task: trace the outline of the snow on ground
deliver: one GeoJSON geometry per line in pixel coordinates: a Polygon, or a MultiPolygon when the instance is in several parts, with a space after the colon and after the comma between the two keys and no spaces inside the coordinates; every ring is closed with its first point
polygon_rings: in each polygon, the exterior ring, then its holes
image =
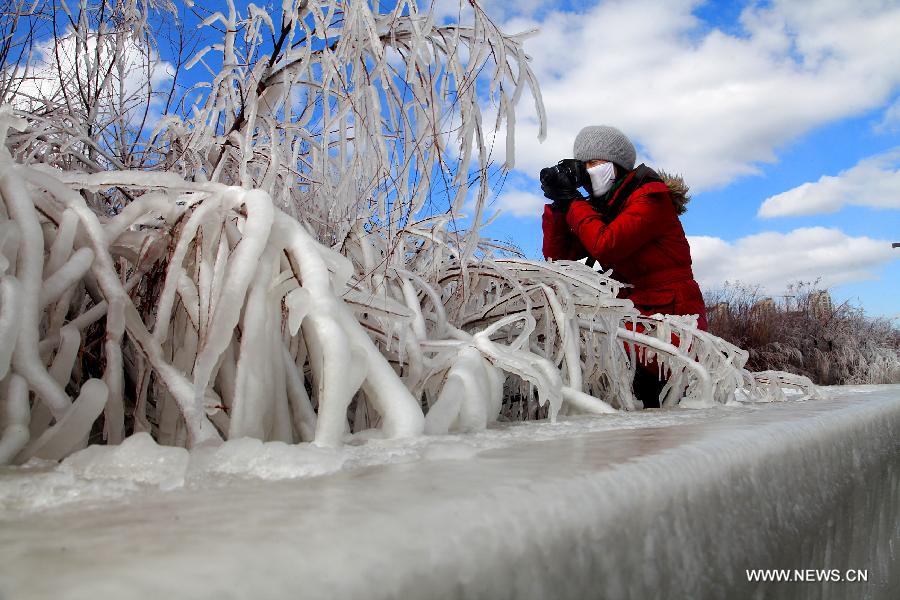
{"type": "Polygon", "coordinates": [[[772,597],[892,597],[900,581],[900,385],[827,388],[825,400],[563,418],[556,424],[540,422],[502,424],[486,432],[392,441],[359,435],[340,450],[242,439],[195,451],[157,446],[147,435],[133,436],[119,447],[90,447],[59,464],[34,461],[23,467],[0,469],[0,598],[230,598],[586,597],[713,597],[749,591],[772,597]],[[869,568],[870,581],[855,588],[760,584],[748,589],[744,568],[841,568],[869,568]]]}

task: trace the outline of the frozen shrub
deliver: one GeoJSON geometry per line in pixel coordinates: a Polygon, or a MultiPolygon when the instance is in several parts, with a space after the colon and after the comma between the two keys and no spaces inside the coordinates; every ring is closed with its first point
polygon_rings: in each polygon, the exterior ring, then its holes
{"type": "Polygon", "coordinates": [[[866,316],[863,310],[846,302],[835,306],[827,290],[819,289],[816,282],[800,282],[789,287],[783,296],[772,298],[763,296],[758,288],[734,284],[705,293],[711,332],[749,351],[748,368],[755,371],[782,370],[806,376],[819,385],[900,383],[900,331],[890,319],[866,316]]]}

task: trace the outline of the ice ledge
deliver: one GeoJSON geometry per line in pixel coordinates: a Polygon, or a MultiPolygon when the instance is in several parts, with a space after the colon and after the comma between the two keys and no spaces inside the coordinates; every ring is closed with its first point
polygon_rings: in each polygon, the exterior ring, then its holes
{"type": "Polygon", "coordinates": [[[828,400],[706,412],[661,427],[613,429],[536,442],[518,442],[450,460],[430,460],[362,468],[300,481],[265,482],[256,480],[123,497],[102,505],[73,505],[30,515],[6,513],[0,526],[0,598],[563,598],[710,598],[733,597],[800,598],[896,598],[900,577],[900,386],[835,389],[828,400]],[[868,569],[868,583],[748,583],[745,569],[868,569]]]}

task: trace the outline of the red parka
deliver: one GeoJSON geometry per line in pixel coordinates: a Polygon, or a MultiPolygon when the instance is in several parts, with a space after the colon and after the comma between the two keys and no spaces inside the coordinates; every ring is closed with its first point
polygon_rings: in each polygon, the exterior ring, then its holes
{"type": "Polygon", "coordinates": [[[707,330],[705,306],[700,289],[693,277],[690,249],[683,228],[675,210],[669,188],[649,169],[643,165],[629,173],[609,200],[609,206],[621,207],[612,216],[605,219],[591,204],[583,200],[573,201],[567,212],[556,212],[546,205],[543,217],[543,252],[546,258],[572,260],[592,257],[605,269],[613,269],[613,278],[633,286],[620,291],[620,297],[629,298],[643,315],[651,315],[655,313],[684,315],[699,314],[698,327],[707,330]]]}

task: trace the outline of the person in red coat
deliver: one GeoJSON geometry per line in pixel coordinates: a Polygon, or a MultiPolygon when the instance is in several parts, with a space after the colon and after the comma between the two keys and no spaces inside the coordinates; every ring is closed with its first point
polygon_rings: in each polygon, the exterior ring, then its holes
{"type": "MultiPolygon", "coordinates": [[[[543,252],[546,258],[557,260],[595,259],[604,269],[612,269],[613,278],[630,285],[620,292],[620,296],[630,299],[642,314],[698,315],[698,328],[707,330],[704,299],[693,275],[690,248],[678,215],[684,211],[685,196],[674,193],[653,170],[643,164],[635,168],[636,153],[633,145],[620,130],[607,126],[589,126],[579,131],[574,143],[574,160],[561,161],[559,167],[541,170],[541,181],[544,194],[553,203],[546,205],[543,216],[543,252]],[[587,199],[577,190],[583,185],[591,195],[587,199]]],[[[635,395],[647,406],[658,406],[658,395],[664,383],[658,380],[656,369],[638,368],[635,380],[635,395]]]]}

